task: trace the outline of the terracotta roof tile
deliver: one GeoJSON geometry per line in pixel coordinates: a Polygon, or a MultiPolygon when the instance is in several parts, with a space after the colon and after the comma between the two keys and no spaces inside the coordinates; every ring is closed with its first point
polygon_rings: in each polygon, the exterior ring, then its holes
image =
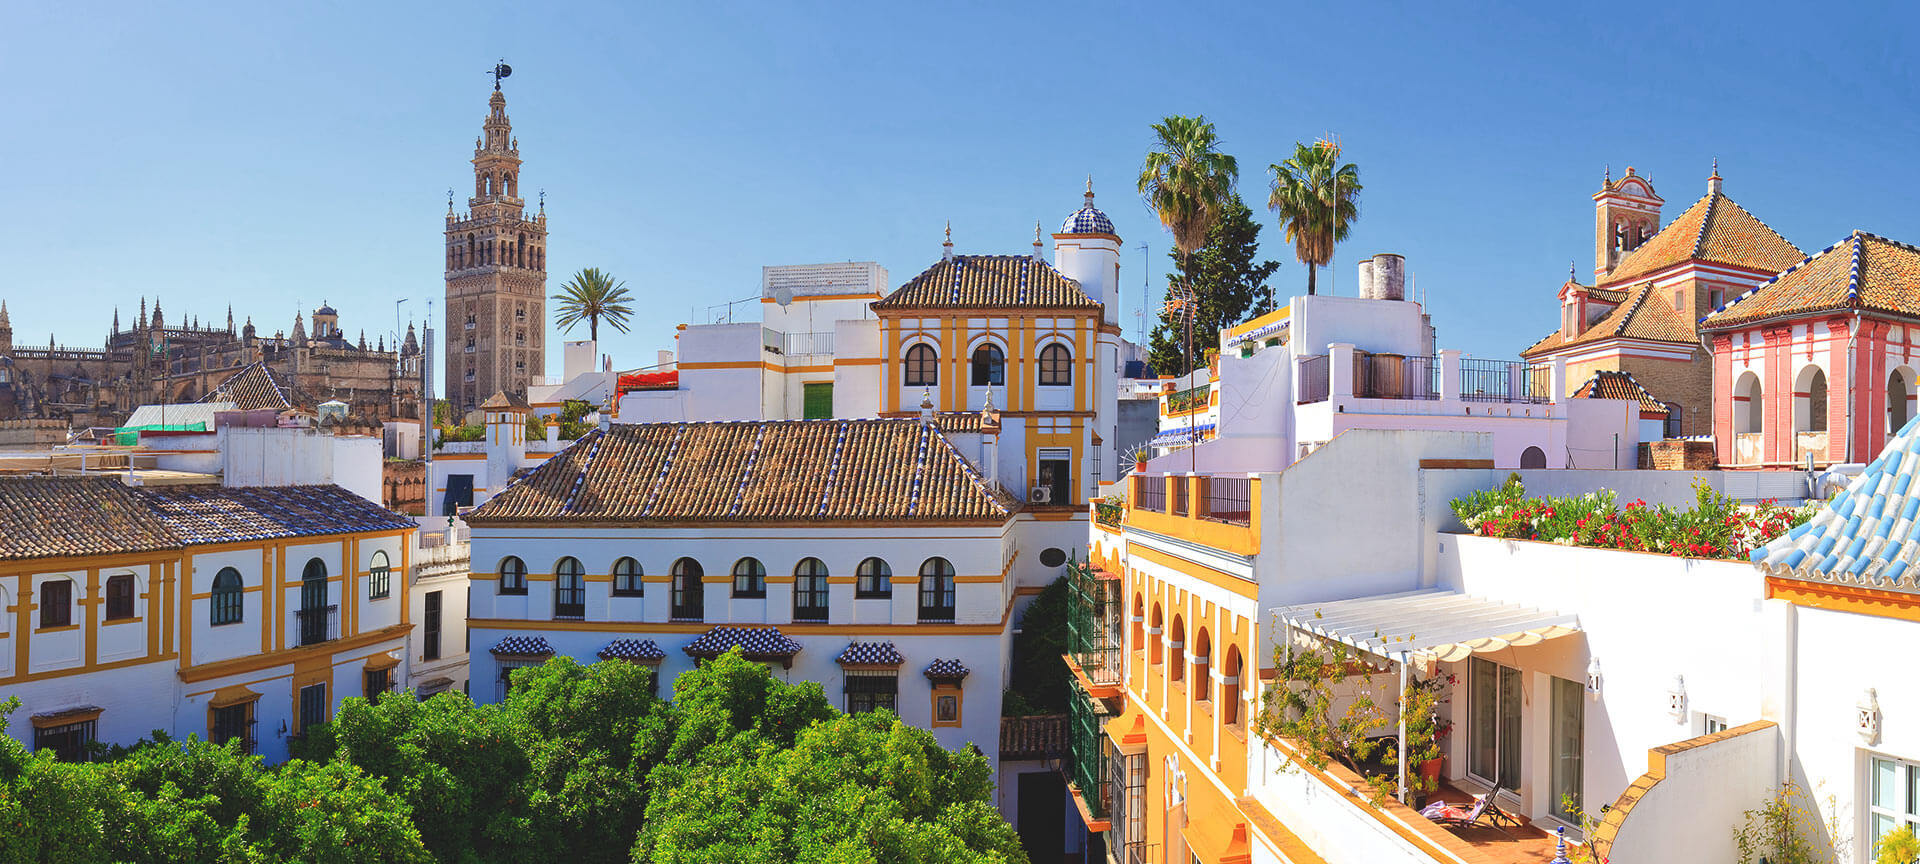
{"type": "Polygon", "coordinates": [[[19,477],[0,479],[0,560],[134,553],[181,548],[181,543],[143,502],[136,491],[113,477],[19,477]]]}
{"type": "Polygon", "coordinates": [[[1627,299],[1601,320],[1571,339],[1563,338],[1557,331],[1521,352],[1522,357],[1530,358],[1562,348],[1614,338],[1627,338],[1692,344],[1697,341],[1695,328],[1664,298],[1655,294],[1651,283],[1643,283],[1626,290],[1627,299]]]}
{"type": "Polygon", "coordinates": [[[1097,309],[1100,305],[1083,292],[1078,284],[1062,274],[1046,261],[1029,256],[993,256],[961,255],[939,261],[872,306],[876,310],[918,308],[969,308],[1028,307],[1079,309],[1097,309]]]}
{"type": "Polygon", "coordinates": [[[1619,286],[1679,263],[1694,260],[1728,264],[1777,273],[1805,256],[1799,249],[1725,195],[1716,192],[1703,197],[1676,217],[1637,249],[1627,255],[1612,272],[1598,281],[1607,286],[1619,286]]]}
{"type": "Polygon", "coordinates": [[[501,391],[497,392],[479,406],[483,410],[517,410],[524,413],[531,410],[529,404],[523,396],[517,393],[511,394],[501,391]]]}
{"type": "Polygon", "coordinates": [[[1000,758],[1004,760],[1053,758],[1066,754],[1068,742],[1068,717],[1064,714],[1001,717],[1000,726],[1000,758]]]}
{"type": "Polygon", "coordinates": [[[468,521],[478,524],[536,522],[723,522],[895,521],[1000,522],[1012,512],[1010,502],[990,491],[984,480],[935,427],[916,418],[891,419],[633,424],[594,431],[471,513],[468,521]]]}
{"type": "Polygon", "coordinates": [[[1920,317],[1920,249],[1858,230],[1845,239],[1809,257],[1773,279],[1740,296],[1702,321],[1702,329],[1719,329],[1758,321],[1834,310],[1861,309],[1920,317]]]}
{"type": "Polygon", "coordinates": [[[256,362],[231,375],[211,391],[201,402],[231,402],[237,410],[251,410],[266,409],[285,410],[292,407],[286,388],[282,387],[264,362],[256,362]]]}
{"type": "Polygon", "coordinates": [[[1573,395],[1578,398],[1617,399],[1639,402],[1643,414],[1657,412],[1663,415],[1669,412],[1664,403],[1657,399],[1629,373],[1620,371],[1601,370],[1577,389],[1573,395]]]}
{"type": "Polygon", "coordinates": [[[145,487],[135,491],[161,523],[185,545],[394,530],[417,527],[415,521],[391,513],[372,502],[338,486],[223,487],[208,485],[145,487]]]}

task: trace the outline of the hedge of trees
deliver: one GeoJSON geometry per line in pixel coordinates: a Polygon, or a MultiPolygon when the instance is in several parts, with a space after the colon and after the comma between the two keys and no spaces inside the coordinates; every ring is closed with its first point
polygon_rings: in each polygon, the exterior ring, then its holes
{"type": "Polygon", "coordinates": [[[564,657],[514,674],[512,691],[503,704],[476,706],[462,694],[344,700],[333,721],[299,742],[298,757],[273,768],[229,745],[157,738],[89,763],[62,763],[0,735],[0,860],[50,862],[569,862],[1024,862],[1019,840],[993,806],[991,765],[975,750],[949,751],[886,711],[847,715],[835,709],[817,683],[787,684],[736,652],[679,677],[671,702],[652,697],[648,669],[621,660],[582,665],[564,657]]]}

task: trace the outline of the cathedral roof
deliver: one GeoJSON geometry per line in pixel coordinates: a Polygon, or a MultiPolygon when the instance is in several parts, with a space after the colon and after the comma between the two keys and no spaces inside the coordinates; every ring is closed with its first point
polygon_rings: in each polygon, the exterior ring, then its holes
{"type": "Polygon", "coordinates": [[[1100,305],[1084,293],[1076,282],[1062,274],[1047,262],[1028,255],[1006,256],[957,255],[935,263],[872,306],[876,310],[924,308],[980,308],[1029,307],[1079,309],[1097,309],[1100,305]]]}
{"type": "Polygon", "coordinates": [[[1714,191],[1702,197],[1634,251],[1628,253],[1616,268],[1599,281],[1614,288],[1674,265],[1693,260],[1731,265],[1770,272],[1778,272],[1804,257],[1804,252],[1722,193],[1714,191]]]}
{"type": "Polygon", "coordinates": [[[201,402],[231,402],[237,410],[272,409],[283,410],[292,407],[286,388],[282,387],[264,362],[255,362],[235,373],[219,384],[201,402]]]}
{"type": "Polygon", "coordinates": [[[624,424],[593,431],[475,510],[467,519],[474,524],[567,523],[571,524],[899,522],[920,521],[1000,524],[1011,515],[1011,504],[991,491],[983,478],[933,425],[914,418],[892,419],[624,424]]]}
{"type": "Polygon", "coordinates": [[[1759,321],[1828,311],[1857,309],[1920,317],[1920,248],[1857,230],[1844,239],[1790,267],[1771,280],[1747,292],[1701,321],[1702,329],[1716,329],[1759,321]]]}
{"type": "Polygon", "coordinates": [[[1530,359],[1572,346],[1591,343],[1613,338],[1622,338],[1693,344],[1697,341],[1694,326],[1663,297],[1656,294],[1651,283],[1643,283],[1626,289],[1623,301],[1602,320],[1571,338],[1565,338],[1557,330],[1520,353],[1522,357],[1530,359]]]}

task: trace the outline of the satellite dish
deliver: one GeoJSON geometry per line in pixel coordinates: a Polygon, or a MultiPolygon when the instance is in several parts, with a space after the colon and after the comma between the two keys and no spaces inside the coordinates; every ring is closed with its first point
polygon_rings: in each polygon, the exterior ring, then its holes
{"type": "Polygon", "coordinates": [[[783,308],[789,306],[793,299],[793,293],[790,287],[783,285],[776,288],[774,294],[774,298],[777,304],[783,308]]]}

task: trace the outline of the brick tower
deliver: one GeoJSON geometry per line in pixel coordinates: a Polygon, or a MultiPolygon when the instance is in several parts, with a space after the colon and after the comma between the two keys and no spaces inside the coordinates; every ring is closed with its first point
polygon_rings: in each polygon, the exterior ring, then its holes
{"type": "Polygon", "coordinates": [[[1660,230],[1663,201],[1654,191],[1650,183],[1630,166],[1620,180],[1614,181],[1608,172],[1601,190],[1592,196],[1595,203],[1595,284],[1602,284],[1624,257],[1644,243],[1660,230]]]}
{"type": "Polygon", "coordinates": [[[455,214],[451,193],[446,217],[445,394],[458,412],[473,411],[495,391],[524,396],[530,383],[544,382],[545,287],[547,220],[543,207],[530,218],[520,196],[519,175],[522,162],[505,109],[505,99],[496,80],[481,138],[477,140],[473,160],[475,186],[466,214],[455,214]]]}

